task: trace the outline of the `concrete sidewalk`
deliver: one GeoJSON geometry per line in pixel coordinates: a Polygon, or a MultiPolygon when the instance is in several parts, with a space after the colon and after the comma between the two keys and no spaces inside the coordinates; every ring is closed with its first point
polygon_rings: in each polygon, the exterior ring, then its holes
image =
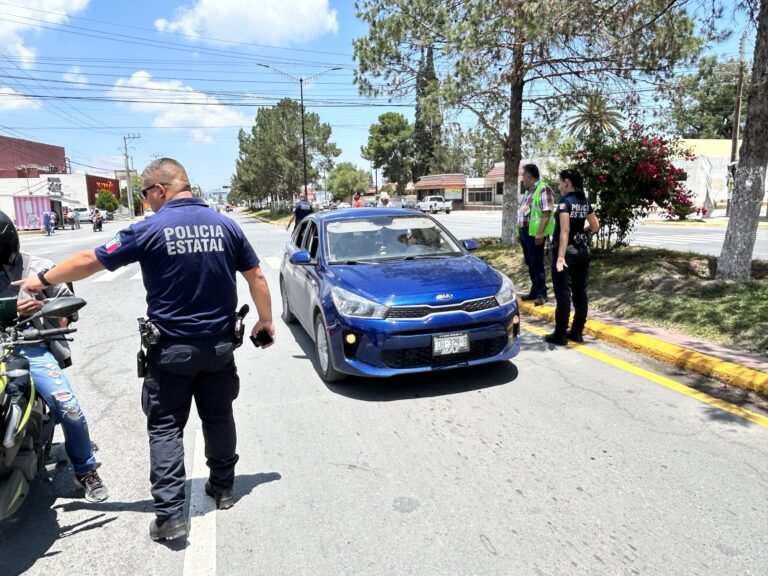
{"type": "MultiPolygon", "coordinates": [[[[654,326],[614,318],[607,314],[591,310],[585,329],[585,333],[659,360],[684,368],[741,388],[751,390],[768,398],[768,357],[745,352],[711,343],[654,326]]],[[[536,307],[530,302],[518,301],[522,313],[554,322],[555,307],[546,305],[536,307]]]]}

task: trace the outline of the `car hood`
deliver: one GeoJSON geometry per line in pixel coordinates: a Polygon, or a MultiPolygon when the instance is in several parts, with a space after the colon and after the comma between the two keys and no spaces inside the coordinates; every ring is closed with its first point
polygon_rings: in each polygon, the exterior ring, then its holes
{"type": "Polygon", "coordinates": [[[501,279],[494,269],[474,256],[464,256],[450,258],[384,262],[376,264],[332,265],[328,266],[328,278],[333,284],[374,301],[391,305],[442,304],[495,295],[501,287],[501,279]]]}

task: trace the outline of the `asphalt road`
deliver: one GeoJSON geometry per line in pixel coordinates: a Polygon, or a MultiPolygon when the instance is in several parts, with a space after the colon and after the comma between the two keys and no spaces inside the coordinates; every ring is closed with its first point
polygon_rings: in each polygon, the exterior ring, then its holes
{"type": "MultiPolygon", "coordinates": [[[[191,417],[185,438],[192,532],[188,544],[167,546],[150,542],[146,529],[152,517],[145,424],[140,407],[140,381],[135,377],[136,318],[145,313],[144,294],[137,265],[116,274],[102,273],[76,284],[77,293],[87,299],[73,346],[75,364],[69,371],[89,422],[111,498],[104,504],[89,504],[80,498],[67,463],[49,466],[52,482],[37,482],[17,517],[0,525],[0,574],[231,575],[447,574],[594,575],[765,575],[768,571],[768,429],[648,380],[640,367],[686,382],[692,377],[590,339],[586,348],[606,354],[602,361],[573,349],[551,349],[540,340],[541,328],[526,324],[522,353],[511,363],[383,381],[352,379],[338,385],[324,385],[315,372],[312,342],[300,329],[277,321],[277,344],[266,351],[243,346],[237,353],[242,392],[236,403],[240,460],[235,487],[237,505],[229,511],[214,511],[202,492],[205,470],[198,419],[191,417]]],[[[23,249],[55,259],[108,240],[120,225],[110,221],[103,232],[62,232],[51,238],[23,236],[23,249]]],[[[279,317],[278,264],[287,232],[237,216],[262,259],[279,317]]],[[[53,457],[63,458],[62,445],[54,446],[53,457]]],[[[241,300],[246,297],[246,283],[239,282],[241,300]]]]}
{"type": "MultiPolygon", "coordinates": [[[[726,230],[725,222],[711,223],[687,223],[683,224],[667,223],[654,223],[654,221],[646,221],[637,225],[630,236],[630,243],[638,245],[684,251],[690,251],[706,255],[720,256],[726,230]]],[[[489,211],[454,211],[450,215],[438,214],[437,218],[461,239],[488,236],[501,236],[501,213],[489,211]]],[[[768,228],[759,226],[753,253],[753,259],[768,260],[768,228]]]]}

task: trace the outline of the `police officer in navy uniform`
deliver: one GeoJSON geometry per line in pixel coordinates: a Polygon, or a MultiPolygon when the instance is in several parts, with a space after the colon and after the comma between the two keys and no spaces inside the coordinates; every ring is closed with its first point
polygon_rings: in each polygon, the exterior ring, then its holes
{"type": "Polygon", "coordinates": [[[192,196],[190,183],[183,165],[170,158],[160,158],[149,165],[142,174],[142,194],[156,214],[152,218],[135,223],[120,232],[104,246],[77,254],[38,277],[30,277],[20,282],[24,290],[33,293],[47,285],[82,279],[105,268],[112,270],[136,261],[140,263],[147,295],[149,321],[159,329],[159,342],[148,349],[141,405],[146,415],[150,443],[151,471],[150,475],[156,515],[149,528],[152,540],[171,540],[188,536],[188,527],[184,516],[185,480],[183,433],[193,397],[202,423],[209,477],[205,490],[221,510],[234,505],[233,488],[235,465],[238,459],[232,403],[239,393],[239,382],[234,361],[236,305],[236,270],[245,277],[259,317],[251,333],[254,337],[262,329],[274,336],[269,289],[254,251],[240,228],[235,222],[211,209],[200,199],[192,196]]]}
{"type": "Polygon", "coordinates": [[[299,223],[307,216],[313,212],[312,205],[307,199],[306,192],[301,192],[299,201],[295,203],[292,214],[286,226],[286,230],[290,229],[291,224],[295,222],[294,228],[298,227],[299,223]]]}
{"type": "Polygon", "coordinates": [[[544,340],[550,344],[566,345],[568,339],[578,342],[583,342],[583,329],[587,318],[588,306],[587,290],[589,278],[589,253],[590,233],[596,233],[599,229],[599,223],[583,189],[583,178],[577,170],[566,169],[560,172],[559,190],[562,196],[555,210],[555,227],[553,239],[552,272],[553,286],[556,300],[555,327],[554,332],[545,336],[544,340]],[[574,306],[574,319],[569,331],[568,328],[571,300],[574,306]]]}

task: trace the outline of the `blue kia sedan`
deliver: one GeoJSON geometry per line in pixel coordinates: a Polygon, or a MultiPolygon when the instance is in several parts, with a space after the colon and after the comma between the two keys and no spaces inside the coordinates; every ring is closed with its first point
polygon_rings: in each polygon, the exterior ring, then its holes
{"type": "Polygon", "coordinates": [[[317,213],[306,217],[295,230],[285,249],[280,274],[283,319],[289,323],[298,321],[314,340],[321,377],[328,382],[339,381],[347,375],[382,377],[460,367],[509,360],[520,351],[520,317],[512,280],[468,252],[478,246],[473,240],[458,241],[438,222],[430,216],[404,209],[361,208],[317,213]]]}

